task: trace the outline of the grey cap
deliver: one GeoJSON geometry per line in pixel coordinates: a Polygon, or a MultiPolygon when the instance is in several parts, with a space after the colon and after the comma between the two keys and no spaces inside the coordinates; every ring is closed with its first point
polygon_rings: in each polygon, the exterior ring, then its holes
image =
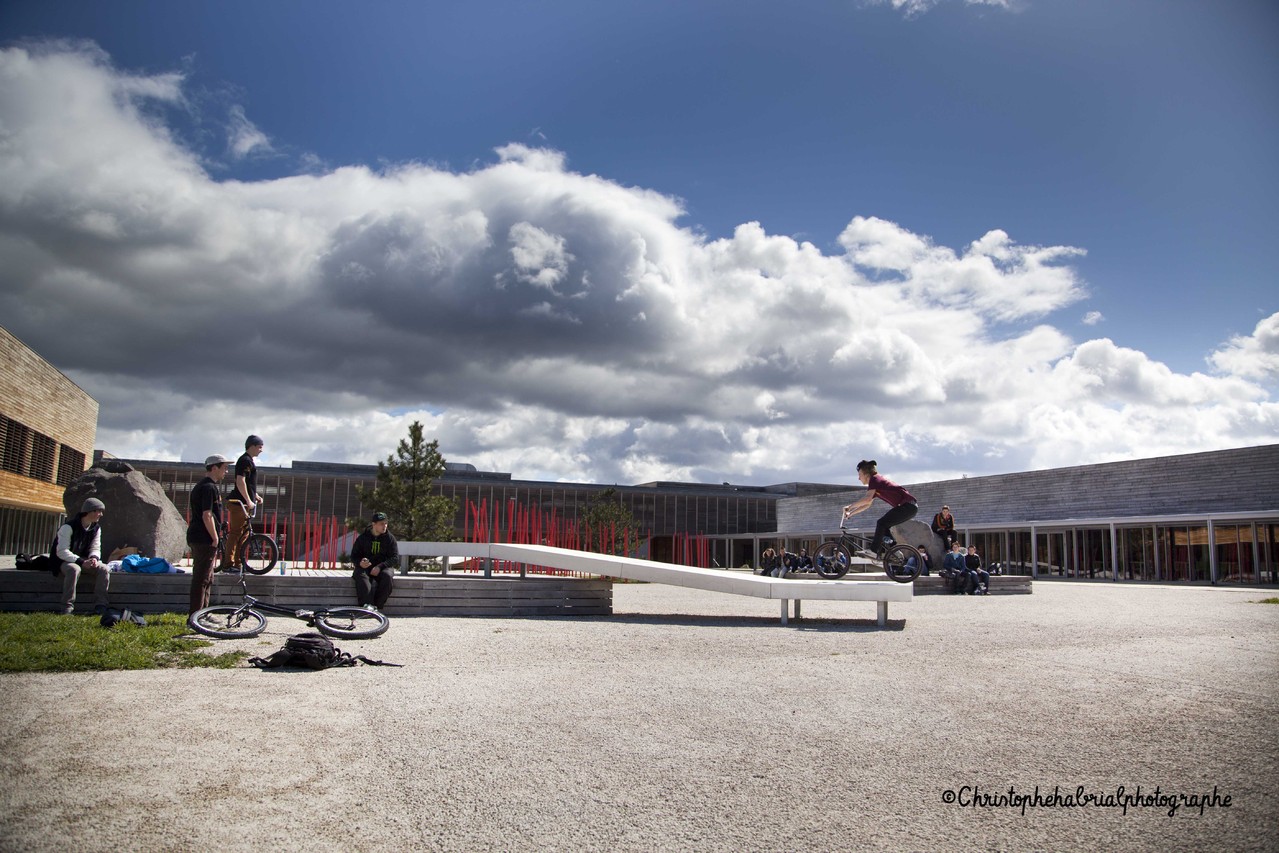
{"type": "Polygon", "coordinates": [[[206,458],[205,463],[206,468],[212,466],[228,463],[230,459],[220,454],[213,454],[206,458]]]}
{"type": "Polygon", "coordinates": [[[91,496],[83,502],[81,509],[81,513],[87,513],[95,511],[105,511],[105,504],[100,500],[91,496]]]}

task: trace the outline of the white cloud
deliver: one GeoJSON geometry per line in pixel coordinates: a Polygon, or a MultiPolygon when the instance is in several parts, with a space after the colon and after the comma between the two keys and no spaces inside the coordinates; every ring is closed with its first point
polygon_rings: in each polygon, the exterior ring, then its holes
{"type": "Polygon", "coordinates": [[[227,131],[227,148],[235,159],[243,159],[252,155],[269,153],[273,150],[269,137],[252,123],[246,116],[243,107],[237,104],[230,107],[227,131]]]}
{"type": "Polygon", "coordinates": [[[1275,313],[1259,322],[1251,335],[1234,337],[1224,346],[1210,356],[1209,361],[1217,369],[1231,375],[1273,383],[1279,380],[1279,313],[1275,313]]]}
{"type": "Polygon", "coordinates": [[[957,251],[885,219],[860,216],[848,223],[833,254],[748,222],[718,240],[677,224],[684,211],[678,198],[572,171],[564,153],[511,143],[467,172],[411,163],[380,170],[309,163],[307,174],[261,182],[219,182],[137,99],[182,100],[180,77],[124,75],[95,49],[63,46],[41,52],[0,50],[0,254],[0,315],[8,328],[91,392],[102,406],[98,446],[122,456],[197,458],[236,449],[250,431],[267,437],[268,465],[299,459],[369,462],[385,457],[415,418],[423,421],[448,458],[529,478],[630,482],[663,479],[775,482],[803,479],[851,482],[851,461],[874,455],[896,476],[975,473],[1274,441],[1279,413],[1257,381],[1273,375],[1275,318],[1213,357],[1222,375],[1183,375],[1107,339],[1076,342],[1052,325],[1053,314],[1085,297],[1073,247],[1021,245],[1003,230],[991,230],[957,251]],[[90,317],[93,335],[61,333],[90,317]]]}
{"type": "Polygon", "coordinates": [[[1094,326],[1104,321],[1104,315],[1098,311],[1089,311],[1082,317],[1081,322],[1085,325],[1090,326],[1094,326]]]}

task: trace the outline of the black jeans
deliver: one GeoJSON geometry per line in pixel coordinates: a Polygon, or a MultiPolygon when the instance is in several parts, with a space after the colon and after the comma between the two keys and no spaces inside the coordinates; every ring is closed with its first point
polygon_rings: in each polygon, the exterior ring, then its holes
{"type": "Polygon", "coordinates": [[[393,585],[393,570],[383,567],[379,571],[377,576],[372,576],[368,570],[356,568],[353,575],[358,603],[361,607],[371,604],[382,610],[391,593],[393,585]]]}
{"type": "Polygon", "coordinates": [[[883,542],[885,536],[889,536],[892,527],[914,518],[918,512],[917,504],[909,503],[893,507],[877,521],[874,537],[874,548],[876,553],[882,553],[885,549],[883,542]]]}

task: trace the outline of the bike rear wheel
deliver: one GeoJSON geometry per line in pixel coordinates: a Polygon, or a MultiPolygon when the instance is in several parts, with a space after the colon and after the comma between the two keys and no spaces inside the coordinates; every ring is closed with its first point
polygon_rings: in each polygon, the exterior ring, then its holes
{"type": "Polygon", "coordinates": [[[357,607],[338,607],[327,611],[317,612],[315,619],[315,625],[320,632],[333,637],[350,639],[369,638],[380,636],[389,628],[389,619],[380,612],[357,607]]]}
{"type": "Polygon", "coordinates": [[[921,559],[918,550],[911,546],[902,544],[895,544],[886,551],[883,558],[883,565],[885,573],[893,580],[900,583],[911,583],[919,576],[921,569],[921,559]]]}
{"type": "Polygon", "coordinates": [[[843,577],[849,570],[852,560],[852,556],[846,547],[838,542],[831,541],[824,543],[817,548],[813,556],[813,567],[819,576],[826,579],[837,579],[843,577]]]}
{"type": "Polygon", "coordinates": [[[269,573],[278,562],[278,545],[270,536],[260,533],[254,533],[248,538],[242,550],[242,562],[244,570],[257,575],[269,573]]]}
{"type": "Polygon", "coordinates": [[[223,605],[216,605],[201,609],[190,615],[188,625],[199,633],[216,638],[233,639],[254,637],[262,633],[266,627],[267,621],[263,615],[256,611],[243,606],[223,605]]]}

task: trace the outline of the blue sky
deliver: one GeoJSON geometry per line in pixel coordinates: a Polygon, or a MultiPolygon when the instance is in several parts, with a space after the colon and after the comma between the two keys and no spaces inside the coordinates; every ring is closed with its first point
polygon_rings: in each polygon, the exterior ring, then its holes
{"type": "MultiPolygon", "coordinates": [[[[0,281],[4,324],[92,392],[104,408],[98,445],[121,455],[200,456],[234,446],[238,432],[279,430],[275,457],[366,461],[386,455],[407,419],[423,417],[448,458],[547,479],[851,480],[850,464],[867,455],[903,479],[956,476],[1274,441],[1276,426],[1279,158],[1278,6],[1272,2],[1164,0],[825,2],[113,3],[9,2],[0,14],[0,40],[11,59],[0,121],[85,142],[58,146],[49,179],[2,200],[10,269],[0,281]],[[232,353],[211,406],[191,394],[190,328],[159,333],[181,366],[167,369],[47,334],[48,318],[28,308],[39,280],[113,307],[134,298],[142,319],[172,328],[220,287],[247,318],[211,332],[232,353]],[[56,98],[54,58],[75,59],[66,79],[104,81],[103,101],[76,114],[16,107],[56,98]],[[265,245],[225,248],[216,236],[252,211],[255,235],[296,222],[265,245]],[[330,322],[335,334],[363,325],[374,351],[337,352],[316,343],[330,322]],[[328,300],[378,306],[338,321],[318,309],[328,300]],[[162,242],[177,279],[146,285],[162,242]],[[170,209],[187,192],[206,199],[186,210],[170,209]],[[32,76],[17,74],[16,51],[32,58],[32,76]],[[113,226],[85,240],[85,221],[113,226]],[[57,175],[82,177],[51,191],[57,175]]],[[[31,160],[10,150],[8,166],[29,177],[31,160]]]]}

